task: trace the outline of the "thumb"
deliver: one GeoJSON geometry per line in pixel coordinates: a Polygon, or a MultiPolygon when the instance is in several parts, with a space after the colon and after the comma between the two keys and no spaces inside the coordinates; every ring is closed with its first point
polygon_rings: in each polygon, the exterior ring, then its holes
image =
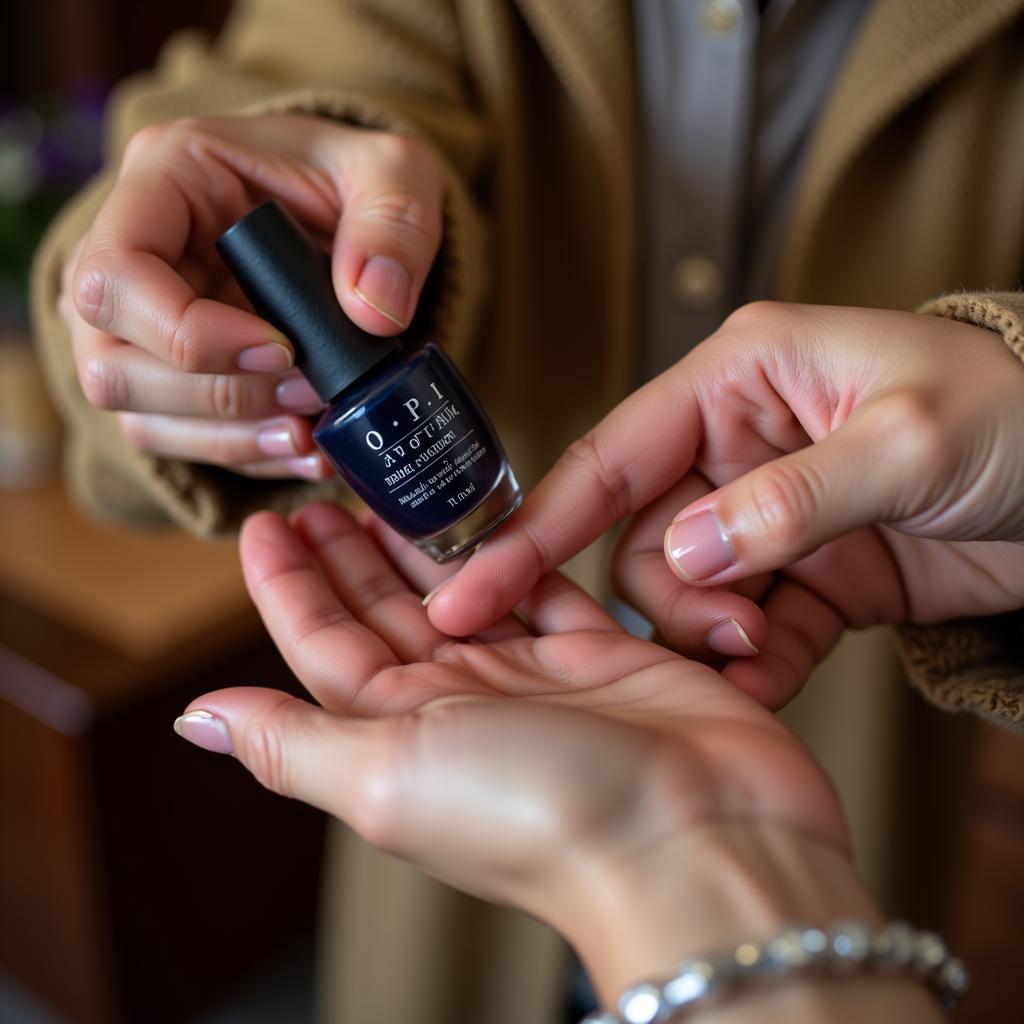
{"type": "Polygon", "coordinates": [[[233,754],[264,787],[280,795],[298,799],[345,821],[373,842],[384,840],[390,816],[391,790],[386,771],[389,720],[348,719],[280,691],[251,687],[218,690],[194,701],[174,723],[174,730],[187,741],[214,753],[233,754]]]}
{"type": "Polygon", "coordinates": [[[412,319],[424,283],[441,243],[442,225],[443,175],[434,157],[419,144],[396,137],[385,137],[394,146],[385,155],[367,163],[364,179],[355,184],[345,198],[342,216],[335,236],[332,263],[336,291],[343,308],[360,327],[375,334],[392,335],[406,328],[412,319]]]}
{"type": "Polygon", "coordinates": [[[911,475],[912,456],[909,451],[902,454],[885,424],[888,418],[865,405],[835,432],[799,451],[767,462],[683,509],[667,529],[664,540],[665,555],[672,570],[689,584],[721,584],[780,569],[806,556],[824,544],[861,527],[898,518],[897,510],[911,475]]]}

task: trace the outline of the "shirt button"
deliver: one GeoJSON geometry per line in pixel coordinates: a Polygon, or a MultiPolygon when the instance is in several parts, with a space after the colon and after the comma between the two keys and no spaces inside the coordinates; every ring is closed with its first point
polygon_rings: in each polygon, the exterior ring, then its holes
{"type": "Polygon", "coordinates": [[[723,275],[717,264],[708,256],[700,254],[693,254],[680,259],[672,269],[670,285],[673,295],[680,304],[692,309],[706,308],[711,305],[720,297],[723,287],[723,275]]]}
{"type": "Polygon", "coordinates": [[[703,9],[702,18],[705,28],[716,35],[726,36],[735,34],[742,26],[744,15],[743,8],[740,0],[707,0],[703,9]]]}

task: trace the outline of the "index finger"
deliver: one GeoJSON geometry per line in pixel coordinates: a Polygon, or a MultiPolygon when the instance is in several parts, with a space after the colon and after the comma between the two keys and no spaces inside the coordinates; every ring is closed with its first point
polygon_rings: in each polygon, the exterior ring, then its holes
{"type": "Polygon", "coordinates": [[[475,634],[514,608],[542,577],[588,546],[621,519],[649,503],[690,470],[700,441],[700,411],[698,398],[690,375],[677,366],[662,374],[621,403],[590,432],[572,444],[524,502],[510,522],[471,557],[455,577],[432,597],[428,606],[431,623],[449,635],[461,636],[475,634]]]}
{"type": "Polygon", "coordinates": [[[296,532],[277,514],[265,511],[254,514],[244,523],[240,537],[240,554],[247,588],[271,636],[286,661],[313,697],[328,709],[349,711],[362,692],[378,674],[399,664],[393,651],[380,636],[358,621],[352,611],[345,606],[296,532]]]}
{"type": "Polygon", "coordinates": [[[275,328],[249,311],[198,295],[175,269],[192,241],[211,245],[222,224],[226,226],[249,209],[241,193],[231,200],[233,189],[225,188],[224,206],[215,214],[196,196],[188,197],[182,184],[164,168],[143,167],[122,174],[85,239],[73,276],[73,299],[79,315],[93,327],[148,350],[175,369],[195,373],[224,373],[240,369],[280,373],[292,368],[292,345],[275,328]],[[250,350],[261,350],[261,355],[250,354],[250,350]]]}

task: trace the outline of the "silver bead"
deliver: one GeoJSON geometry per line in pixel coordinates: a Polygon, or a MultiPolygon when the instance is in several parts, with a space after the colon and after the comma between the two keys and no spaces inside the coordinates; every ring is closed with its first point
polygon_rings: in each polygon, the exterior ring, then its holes
{"type": "Polygon", "coordinates": [[[871,932],[861,921],[847,920],[838,922],[828,930],[832,960],[838,970],[851,970],[866,962],[871,952],[871,932]]]}
{"type": "Polygon", "coordinates": [[[706,997],[717,985],[719,979],[711,962],[707,960],[692,960],[684,963],[677,974],[663,986],[662,995],[668,1007],[673,1010],[680,1009],[706,997]]]}
{"type": "Polygon", "coordinates": [[[875,936],[872,945],[872,956],[875,963],[880,969],[887,971],[899,971],[904,969],[912,962],[914,954],[914,933],[910,926],[902,922],[892,922],[875,936]]]}
{"type": "Polygon", "coordinates": [[[939,987],[944,1005],[948,1008],[955,1006],[966,994],[970,986],[970,975],[962,961],[954,956],[945,961],[936,974],[936,982],[939,987]]]}
{"type": "Polygon", "coordinates": [[[805,969],[819,962],[828,946],[828,938],[822,930],[800,926],[795,926],[779,934],[769,941],[766,947],[766,969],[771,972],[782,973],[794,970],[805,969]]]}
{"type": "Polygon", "coordinates": [[[963,962],[950,956],[944,942],[932,932],[916,932],[900,921],[888,925],[875,933],[859,920],[836,921],[827,932],[797,922],[763,942],[745,942],[729,952],[686,960],[668,982],[654,981],[639,984],[624,993],[619,1003],[619,1016],[609,1011],[590,1015],[580,1024],[665,1024],[677,1014],[710,1004],[721,995],[765,979],[821,969],[837,974],[848,974],[854,971],[912,972],[928,986],[946,1008],[953,1008],[966,993],[971,980],[963,962]]]}
{"type": "Polygon", "coordinates": [[[766,964],[768,971],[783,972],[804,966],[807,958],[801,939],[801,931],[794,929],[790,929],[779,934],[770,940],[766,946],[766,964]]]}
{"type": "Polygon", "coordinates": [[[741,977],[747,977],[757,973],[765,967],[766,961],[766,955],[765,948],[761,943],[750,941],[741,944],[734,949],[731,957],[732,965],[741,977]]]}
{"type": "Polygon", "coordinates": [[[937,970],[948,956],[947,948],[939,936],[932,932],[924,931],[915,935],[913,963],[915,971],[922,977],[928,977],[937,970]]]}
{"type": "Polygon", "coordinates": [[[820,928],[808,927],[803,930],[801,940],[805,949],[812,960],[816,963],[821,962],[827,954],[829,943],[827,933],[820,928]]]}
{"type": "Polygon", "coordinates": [[[651,1024],[663,1018],[663,1005],[660,988],[652,983],[644,983],[627,990],[622,995],[619,1002],[619,1014],[626,1024],[651,1024]]]}

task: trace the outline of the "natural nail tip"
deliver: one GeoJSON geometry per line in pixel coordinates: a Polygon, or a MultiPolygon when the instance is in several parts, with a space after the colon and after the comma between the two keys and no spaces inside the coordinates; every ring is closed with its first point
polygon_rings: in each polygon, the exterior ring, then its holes
{"type": "Polygon", "coordinates": [[[727,620],[733,625],[740,638],[753,654],[759,654],[760,650],[751,640],[743,626],[734,618],[727,620]]]}
{"type": "Polygon", "coordinates": [[[372,300],[357,286],[354,286],[354,292],[362,301],[373,309],[379,314],[403,330],[409,325],[406,322],[396,317],[383,307],[372,300]]]}
{"type": "Polygon", "coordinates": [[[422,606],[425,608],[448,583],[450,581],[446,579],[439,584],[424,596],[421,602],[422,606]]]}
{"type": "Polygon", "coordinates": [[[239,369],[251,372],[274,373],[284,373],[290,371],[294,366],[294,353],[290,347],[281,341],[270,341],[244,350],[239,354],[236,365],[239,369]]]}
{"type": "Polygon", "coordinates": [[[366,260],[358,277],[353,286],[357,297],[402,330],[407,326],[413,289],[410,272],[401,262],[390,257],[375,254],[366,260]]]}
{"type": "Polygon", "coordinates": [[[664,541],[664,547],[668,551],[674,571],[687,583],[698,583],[699,579],[688,572],[685,568],[682,562],[682,556],[686,553],[684,548],[671,546],[671,532],[678,523],[674,522],[665,530],[664,541]]]}
{"type": "Polygon", "coordinates": [[[210,712],[199,710],[185,713],[176,718],[173,724],[174,730],[178,735],[183,735],[182,728],[185,723],[192,721],[200,722],[211,721],[215,718],[210,712]]]}
{"type": "Polygon", "coordinates": [[[307,456],[288,459],[288,467],[295,475],[307,480],[318,481],[328,479],[331,475],[320,455],[314,454],[307,456]]]}
{"type": "Polygon", "coordinates": [[[221,719],[209,712],[201,710],[194,710],[179,716],[173,724],[174,731],[185,740],[201,748],[214,753],[229,754],[234,753],[226,725],[221,719]]]}
{"type": "Polygon", "coordinates": [[[729,657],[744,657],[759,654],[759,650],[752,642],[741,624],[735,618],[731,617],[720,622],[709,631],[706,638],[706,642],[710,649],[729,657]]]}
{"type": "Polygon", "coordinates": [[[692,584],[696,584],[700,582],[700,578],[690,574],[683,566],[676,550],[669,549],[673,570],[687,583],[692,584]]]}
{"type": "Polygon", "coordinates": [[[298,375],[286,378],[277,384],[275,391],[275,400],[279,406],[292,411],[307,414],[318,412],[325,408],[325,404],[306,379],[298,375]]]}
{"type": "Polygon", "coordinates": [[[295,439],[287,425],[266,428],[257,434],[257,445],[262,453],[267,456],[277,458],[281,457],[288,458],[293,457],[299,454],[295,439]]]}

